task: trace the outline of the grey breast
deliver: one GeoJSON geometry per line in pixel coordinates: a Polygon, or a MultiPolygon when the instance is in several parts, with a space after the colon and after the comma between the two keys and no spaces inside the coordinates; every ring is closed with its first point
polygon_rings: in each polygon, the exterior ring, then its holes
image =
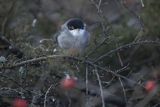
{"type": "Polygon", "coordinates": [[[87,47],[89,40],[89,36],[90,36],[88,32],[86,30],[85,35],[78,37],[73,36],[69,31],[65,30],[64,30],[59,34],[58,39],[58,43],[60,47],[65,49],[76,48],[82,50],[87,47]]]}
{"type": "Polygon", "coordinates": [[[75,38],[71,35],[69,31],[67,29],[62,31],[61,31],[57,39],[58,39],[58,43],[61,48],[68,49],[73,47],[74,46],[73,43],[75,42],[75,38]]]}

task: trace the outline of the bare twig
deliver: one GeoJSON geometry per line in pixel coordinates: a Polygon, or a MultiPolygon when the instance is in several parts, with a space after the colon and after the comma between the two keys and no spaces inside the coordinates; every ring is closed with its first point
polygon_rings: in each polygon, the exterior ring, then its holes
{"type": "Polygon", "coordinates": [[[119,52],[117,52],[117,55],[121,66],[124,66],[122,59],[119,52]]]}
{"type": "Polygon", "coordinates": [[[94,63],[98,62],[99,61],[105,57],[109,56],[111,54],[116,52],[125,48],[130,48],[136,45],[152,44],[159,45],[160,45],[160,42],[158,41],[137,41],[139,42],[134,42],[127,44],[121,46],[108,52],[103,55],[102,55],[95,60],[94,63]]]}
{"type": "Polygon", "coordinates": [[[96,50],[105,44],[105,43],[109,38],[108,39],[109,33],[109,25],[110,25],[108,21],[103,13],[103,11],[101,9],[102,0],[99,0],[99,2],[97,4],[95,0],[89,0],[94,6],[97,10],[97,13],[100,18],[100,24],[102,28],[102,35],[106,36],[105,37],[105,39],[100,43],[90,52],[86,55],[86,58],[88,58],[88,56],[94,53],[95,51],[96,53],[96,50]]]}
{"type": "Polygon", "coordinates": [[[44,105],[44,107],[48,107],[46,105],[47,100],[47,96],[49,92],[54,85],[51,85],[48,89],[45,94],[44,105]]]}
{"type": "Polygon", "coordinates": [[[124,95],[125,102],[127,103],[126,91],[125,91],[123,83],[121,79],[122,78],[118,78],[122,87],[124,95]]]}
{"type": "Polygon", "coordinates": [[[23,93],[21,92],[15,89],[14,89],[7,87],[2,87],[1,89],[0,87],[0,91],[3,92],[3,90],[7,90],[15,92],[21,95],[25,93],[23,93]]]}
{"type": "MultiPolygon", "coordinates": [[[[24,91],[29,92],[34,94],[38,94],[35,92],[34,92],[22,87],[21,84],[20,84],[12,78],[9,78],[8,76],[1,74],[0,73],[0,77],[4,77],[4,78],[13,82],[18,86],[22,88],[24,91]]],[[[19,93],[20,93],[20,92],[19,91],[19,93]]],[[[22,93],[22,92],[21,91],[21,93],[22,93]]]]}
{"type": "Polygon", "coordinates": [[[143,30],[144,29],[144,25],[143,21],[140,16],[137,15],[133,10],[129,9],[129,7],[125,4],[124,0],[120,0],[123,2],[119,2],[119,0],[116,1],[121,4],[122,4],[123,7],[131,14],[136,18],[137,18],[141,26],[141,29],[139,30],[143,30]]]}
{"type": "Polygon", "coordinates": [[[88,65],[86,63],[86,95],[88,95],[88,65]]]}
{"type": "Polygon", "coordinates": [[[88,58],[91,54],[95,53],[97,49],[99,49],[103,44],[104,46],[104,42],[105,44],[106,40],[108,40],[108,38],[107,36],[104,40],[103,38],[103,42],[102,40],[101,43],[98,44],[94,49],[89,52],[88,53],[85,57],[88,58]]]}
{"type": "Polygon", "coordinates": [[[98,13],[100,11],[100,7],[102,2],[102,0],[99,0],[98,7],[98,13]]]}
{"type": "Polygon", "coordinates": [[[117,73],[119,73],[123,71],[129,67],[129,64],[127,64],[127,65],[115,71],[117,73]]]}
{"type": "Polygon", "coordinates": [[[95,68],[94,72],[95,72],[97,77],[100,88],[100,93],[102,101],[102,107],[105,107],[105,103],[104,99],[103,88],[101,83],[100,76],[99,76],[97,68],[95,68]]]}
{"type": "Polygon", "coordinates": [[[7,24],[7,23],[9,20],[11,16],[13,11],[14,11],[14,9],[16,6],[16,0],[13,0],[13,1],[9,9],[9,11],[8,11],[6,16],[3,22],[2,21],[1,31],[3,35],[4,35],[6,28],[5,28],[7,24]]]}
{"type": "Polygon", "coordinates": [[[105,36],[109,36],[107,32],[108,32],[109,28],[108,24],[109,25],[110,25],[108,21],[104,15],[102,9],[101,11],[100,6],[102,1],[100,0],[98,4],[93,0],[89,0],[95,7],[97,9],[97,13],[101,20],[100,19],[100,23],[102,28],[103,33],[105,36]],[[106,26],[106,24],[107,24],[107,25],[106,26]]]}
{"type": "Polygon", "coordinates": [[[142,7],[144,7],[144,3],[143,0],[140,0],[141,2],[142,7]]]}
{"type": "Polygon", "coordinates": [[[48,56],[47,56],[36,58],[31,59],[23,61],[22,62],[13,64],[14,65],[0,67],[0,69],[9,69],[17,67],[22,66],[26,64],[29,64],[37,62],[42,61],[49,59],[53,59],[56,58],[54,59],[59,58],[67,58],[65,57],[69,58],[69,56],[59,55],[50,55],[48,56]]]}

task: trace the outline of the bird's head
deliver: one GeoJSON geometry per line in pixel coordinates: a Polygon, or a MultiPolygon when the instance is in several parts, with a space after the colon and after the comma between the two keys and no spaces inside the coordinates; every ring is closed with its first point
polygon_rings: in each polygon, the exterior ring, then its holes
{"type": "Polygon", "coordinates": [[[66,22],[66,26],[70,33],[74,36],[79,36],[84,34],[86,29],[86,24],[80,19],[77,18],[73,18],[71,19],[66,22]]]}

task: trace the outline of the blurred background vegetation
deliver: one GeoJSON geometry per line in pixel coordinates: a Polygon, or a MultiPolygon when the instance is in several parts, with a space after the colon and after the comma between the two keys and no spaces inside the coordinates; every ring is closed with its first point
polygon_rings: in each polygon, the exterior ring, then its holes
{"type": "MultiPolygon", "coordinates": [[[[40,44],[39,40],[47,38],[55,39],[55,34],[60,28],[63,23],[70,18],[77,17],[82,19],[87,23],[87,28],[91,34],[91,39],[90,44],[87,49],[84,56],[87,55],[89,60],[94,62],[98,58],[104,54],[105,54],[127,44],[131,44],[120,50],[114,52],[105,57],[97,62],[95,63],[105,68],[109,68],[115,70],[128,66],[128,69],[123,72],[122,74],[127,76],[130,73],[135,73],[139,71],[142,67],[147,66],[151,71],[155,68],[159,66],[160,55],[159,54],[160,50],[159,46],[160,24],[160,1],[158,0],[0,0],[0,29],[1,35],[5,36],[11,43],[13,45],[17,47],[25,55],[20,59],[16,58],[13,54],[4,54],[0,49],[0,55],[5,57],[7,60],[7,62],[0,65],[11,65],[15,63],[30,59],[53,54],[62,54],[54,51],[54,49],[57,48],[57,44],[52,42],[47,42],[43,44],[40,44]],[[150,42],[144,44],[140,41],[157,41],[156,44],[150,42]],[[137,45],[131,45],[136,41],[137,45]],[[101,44],[96,50],[94,48],[101,44]]],[[[26,65],[5,71],[4,75],[6,75],[10,79],[5,80],[6,76],[1,78],[1,87],[9,87],[16,88],[18,91],[20,87],[11,81],[10,80],[20,81],[20,86],[26,89],[31,90],[41,90],[40,93],[44,93],[50,84],[58,83],[60,78],[57,78],[57,75],[63,77],[66,72],[72,75],[74,75],[80,78],[85,79],[85,64],[76,64],[73,62],[64,62],[62,63],[58,61],[49,60],[46,62],[41,62],[32,66],[30,65],[26,65]]],[[[98,73],[101,75],[102,83],[104,82],[104,87],[106,86],[105,81],[111,80],[112,76],[103,71],[98,73]]],[[[93,72],[90,72],[89,80],[93,82],[93,83],[97,83],[96,77],[93,72]]],[[[148,75],[145,80],[153,77],[148,75]]]]}

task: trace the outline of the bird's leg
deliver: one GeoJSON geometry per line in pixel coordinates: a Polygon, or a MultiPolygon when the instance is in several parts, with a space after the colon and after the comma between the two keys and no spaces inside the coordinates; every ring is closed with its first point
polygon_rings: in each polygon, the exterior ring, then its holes
{"type": "Polygon", "coordinates": [[[70,48],[68,51],[68,55],[73,56],[78,56],[80,52],[79,51],[79,50],[74,48],[70,48]]]}

